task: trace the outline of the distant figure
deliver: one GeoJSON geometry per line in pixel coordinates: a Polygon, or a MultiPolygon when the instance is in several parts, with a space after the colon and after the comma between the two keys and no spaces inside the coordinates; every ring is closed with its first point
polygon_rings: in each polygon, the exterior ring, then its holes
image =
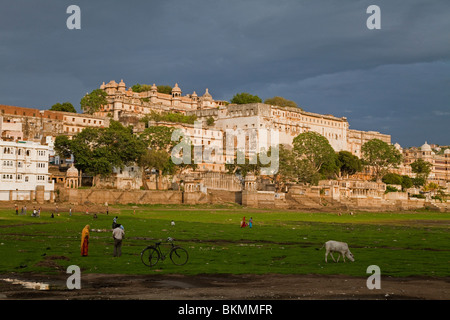
{"type": "Polygon", "coordinates": [[[93,218],[96,219],[97,219],[97,214],[95,212],[93,218]]]}
{"type": "Polygon", "coordinates": [[[243,228],[247,226],[247,224],[245,220],[245,216],[244,216],[242,221],[241,222],[241,226],[240,224],[241,228],[243,228]]]}
{"type": "Polygon", "coordinates": [[[69,211],[69,216],[72,216],[72,209],[70,206],[69,211]]]}
{"type": "Polygon", "coordinates": [[[91,226],[87,225],[83,228],[81,238],[81,256],[88,256],[89,235],[89,233],[90,227],[91,226]]]}
{"type": "Polygon", "coordinates": [[[40,216],[41,210],[41,206],[38,210],[37,215],[39,218],[40,216]]]}
{"type": "Polygon", "coordinates": [[[52,211],[51,218],[54,218],[54,213],[52,211]]]}
{"type": "Polygon", "coordinates": [[[250,229],[251,227],[252,229],[252,216],[249,220],[249,225],[248,223],[250,229]]]}
{"type": "Polygon", "coordinates": [[[107,205],[106,210],[106,214],[109,215],[109,208],[107,205]]]}
{"type": "Polygon", "coordinates": [[[15,210],[17,216],[18,214],[18,207],[16,203],[15,205],[15,210]]]}
{"type": "Polygon", "coordinates": [[[171,222],[171,226],[175,226],[175,222],[172,220],[171,222]]]}
{"type": "Polygon", "coordinates": [[[113,218],[112,228],[113,230],[118,226],[117,221],[118,217],[116,216],[117,217],[113,218]]]}
{"type": "Polygon", "coordinates": [[[120,224],[116,224],[116,227],[114,228],[112,233],[114,241],[114,249],[113,256],[116,257],[120,257],[121,255],[122,240],[123,240],[125,232],[124,233],[124,228],[120,224]]]}

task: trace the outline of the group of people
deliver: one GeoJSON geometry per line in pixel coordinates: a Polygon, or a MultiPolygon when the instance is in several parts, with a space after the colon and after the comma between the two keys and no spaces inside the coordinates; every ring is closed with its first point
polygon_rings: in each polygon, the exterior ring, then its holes
{"type": "MultiPolygon", "coordinates": [[[[114,248],[113,257],[120,257],[122,253],[121,250],[122,246],[122,242],[125,236],[124,228],[122,224],[117,223],[117,216],[113,219],[112,228],[112,234],[114,242],[114,248]]],[[[90,233],[90,225],[86,225],[82,230],[81,241],[81,256],[88,256],[89,241],[90,233]]]]}
{"type": "Polygon", "coordinates": [[[250,228],[252,228],[253,222],[253,220],[251,216],[247,225],[246,220],[245,216],[244,216],[241,222],[240,227],[243,228],[247,227],[248,226],[250,228]]]}

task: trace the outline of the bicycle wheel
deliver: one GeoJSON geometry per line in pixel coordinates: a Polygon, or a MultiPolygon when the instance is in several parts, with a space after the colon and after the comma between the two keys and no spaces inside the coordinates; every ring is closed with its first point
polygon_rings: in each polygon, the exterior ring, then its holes
{"type": "Polygon", "coordinates": [[[188,253],[184,248],[178,247],[174,247],[170,252],[170,258],[174,264],[180,266],[186,264],[188,260],[188,253]]]}
{"type": "Polygon", "coordinates": [[[146,248],[141,252],[141,259],[144,264],[145,265],[150,267],[155,265],[159,260],[160,259],[160,255],[158,251],[155,247],[151,246],[146,248]]]}

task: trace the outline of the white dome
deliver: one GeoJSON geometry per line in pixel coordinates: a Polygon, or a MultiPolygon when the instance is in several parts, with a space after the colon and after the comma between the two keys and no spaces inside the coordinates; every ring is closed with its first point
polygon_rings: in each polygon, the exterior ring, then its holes
{"type": "Polygon", "coordinates": [[[450,154],[450,149],[446,149],[445,151],[444,149],[444,154],[450,154]]]}
{"type": "Polygon", "coordinates": [[[425,142],[425,144],[421,146],[421,151],[432,151],[431,146],[425,142]]]}

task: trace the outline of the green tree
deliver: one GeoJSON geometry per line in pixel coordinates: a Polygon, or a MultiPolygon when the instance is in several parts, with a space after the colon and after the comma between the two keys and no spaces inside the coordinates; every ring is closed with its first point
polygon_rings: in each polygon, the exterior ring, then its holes
{"type": "Polygon", "coordinates": [[[298,108],[298,107],[297,103],[291,100],[289,100],[279,96],[274,96],[276,97],[269,98],[264,101],[265,104],[268,104],[283,107],[291,107],[298,108]]]}
{"type": "Polygon", "coordinates": [[[241,104],[256,103],[260,103],[263,101],[258,96],[254,95],[252,95],[246,92],[242,92],[235,95],[233,97],[230,101],[231,103],[236,104],[241,104]]]}
{"type": "Polygon", "coordinates": [[[53,105],[50,109],[52,111],[60,111],[76,113],[78,112],[76,110],[70,102],[65,102],[63,103],[57,103],[53,105]]]}
{"type": "Polygon", "coordinates": [[[414,177],[416,178],[412,178],[412,182],[415,187],[420,188],[420,187],[425,185],[426,181],[425,178],[421,177],[414,177]]]}
{"type": "Polygon", "coordinates": [[[273,149],[278,148],[278,157],[274,160],[278,162],[275,167],[278,167],[278,171],[274,175],[274,181],[276,186],[276,190],[279,192],[286,184],[291,182],[296,183],[299,177],[299,165],[298,160],[290,147],[282,144],[274,147],[271,146],[268,152],[270,157],[270,153],[274,151],[273,149]]]}
{"type": "Polygon", "coordinates": [[[171,151],[176,142],[177,141],[172,141],[172,135],[175,129],[174,127],[158,126],[152,126],[147,128],[140,134],[140,138],[144,141],[148,149],[159,150],[164,150],[167,152],[171,151]]]}
{"type": "Polygon", "coordinates": [[[64,158],[68,158],[70,157],[72,153],[71,148],[71,144],[70,146],[71,140],[67,137],[69,136],[62,135],[55,137],[54,147],[55,153],[61,157],[64,158]]]}
{"type": "Polygon", "coordinates": [[[361,160],[350,152],[346,151],[340,151],[338,154],[338,158],[340,169],[341,174],[346,175],[353,175],[358,172],[362,171],[362,165],[361,160]]]}
{"type": "MultiPolygon", "coordinates": [[[[144,84],[140,85],[142,84],[137,83],[131,87],[132,91],[134,92],[141,93],[139,92],[151,91],[151,89],[152,85],[144,84]]],[[[172,87],[167,85],[161,85],[157,86],[157,92],[161,93],[170,94],[172,93],[172,87]]]]}
{"type": "Polygon", "coordinates": [[[186,147],[190,149],[191,155],[188,163],[175,164],[172,160],[172,154],[174,147],[181,143],[183,138],[182,136],[177,139],[172,140],[175,128],[162,126],[154,126],[147,128],[141,133],[140,138],[145,144],[147,148],[146,152],[139,160],[140,165],[143,169],[144,187],[145,183],[146,174],[148,170],[155,169],[157,173],[157,181],[159,181],[162,175],[171,175],[178,171],[182,171],[188,168],[195,170],[198,166],[194,161],[193,144],[189,141],[187,141],[186,147]]]}
{"type": "Polygon", "coordinates": [[[383,176],[382,181],[383,182],[387,184],[401,185],[403,180],[401,175],[394,173],[388,173],[383,176]]]}
{"type": "Polygon", "coordinates": [[[213,126],[215,122],[214,118],[211,116],[209,117],[208,117],[206,122],[208,126],[213,126]]]}
{"type": "Polygon", "coordinates": [[[428,177],[431,172],[433,165],[429,162],[425,161],[422,159],[418,159],[411,163],[410,165],[412,169],[413,174],[415,172],[417,177],[421,177],[426,181],[428,177]]]}
{"type": "Polygon", "coordinates": [[[293,139],[293,151],[297,158],[306,160],[309,164],[309,166],[314,172],[319,172],[323,165],[331,161],[335,161],[335,153],[328,140],[323,136],[315,132],[311,131],[302,133],[293,139]]]}
{"type": "Polygon", "coordinates": [[[82,98],[80,102],[81,108],[85,113],[92,114],[100,110],[101,106],[105,105],[108,103],[106,97],[107,95],[105,91],[100,89],[96,89],[91,92],[92,93],[87,94],[82,98]]]}
{"type": "Polygon", "coordinates": [[[145,143],[140,139],[134,135],[131,128],[127,128],[115,121],[111,121],[109,128],[87,128],[76,135],[70,141],[68,138],[58,137],[55,140],[55,150],[61,155],[73,154],[76,168],[88,174],[106,176],[111,174],[114,168],[122,168],[126,165],[136,163],[145,151],[145,143]]]}
{"type": "Polygon", "coordinates": [[[392,145],[378,139],[372,139],[365,143],[361,148],[363,164],[367,165],[373,168],[373,170],[376,181],[380,181],[383,176],[392,168],[398,167],[402,160],[402,156],[400,152],[392,145]]]}
{"type": "Polygon", "coordinates": [[[172,89],[174,89],[170,86],[166,85],[161,85],[157,86],[157,91],[160,93],[168,94],[172,94],[172,89]]]}
{"type": "Polygon", "coordinates": [[[403,175],[402,178],[402,184],[401,182],[402,190],[405,191],[407,189],[411,188],[413,185],[413,180],[408,176],[407,175],[403,175]]]}

